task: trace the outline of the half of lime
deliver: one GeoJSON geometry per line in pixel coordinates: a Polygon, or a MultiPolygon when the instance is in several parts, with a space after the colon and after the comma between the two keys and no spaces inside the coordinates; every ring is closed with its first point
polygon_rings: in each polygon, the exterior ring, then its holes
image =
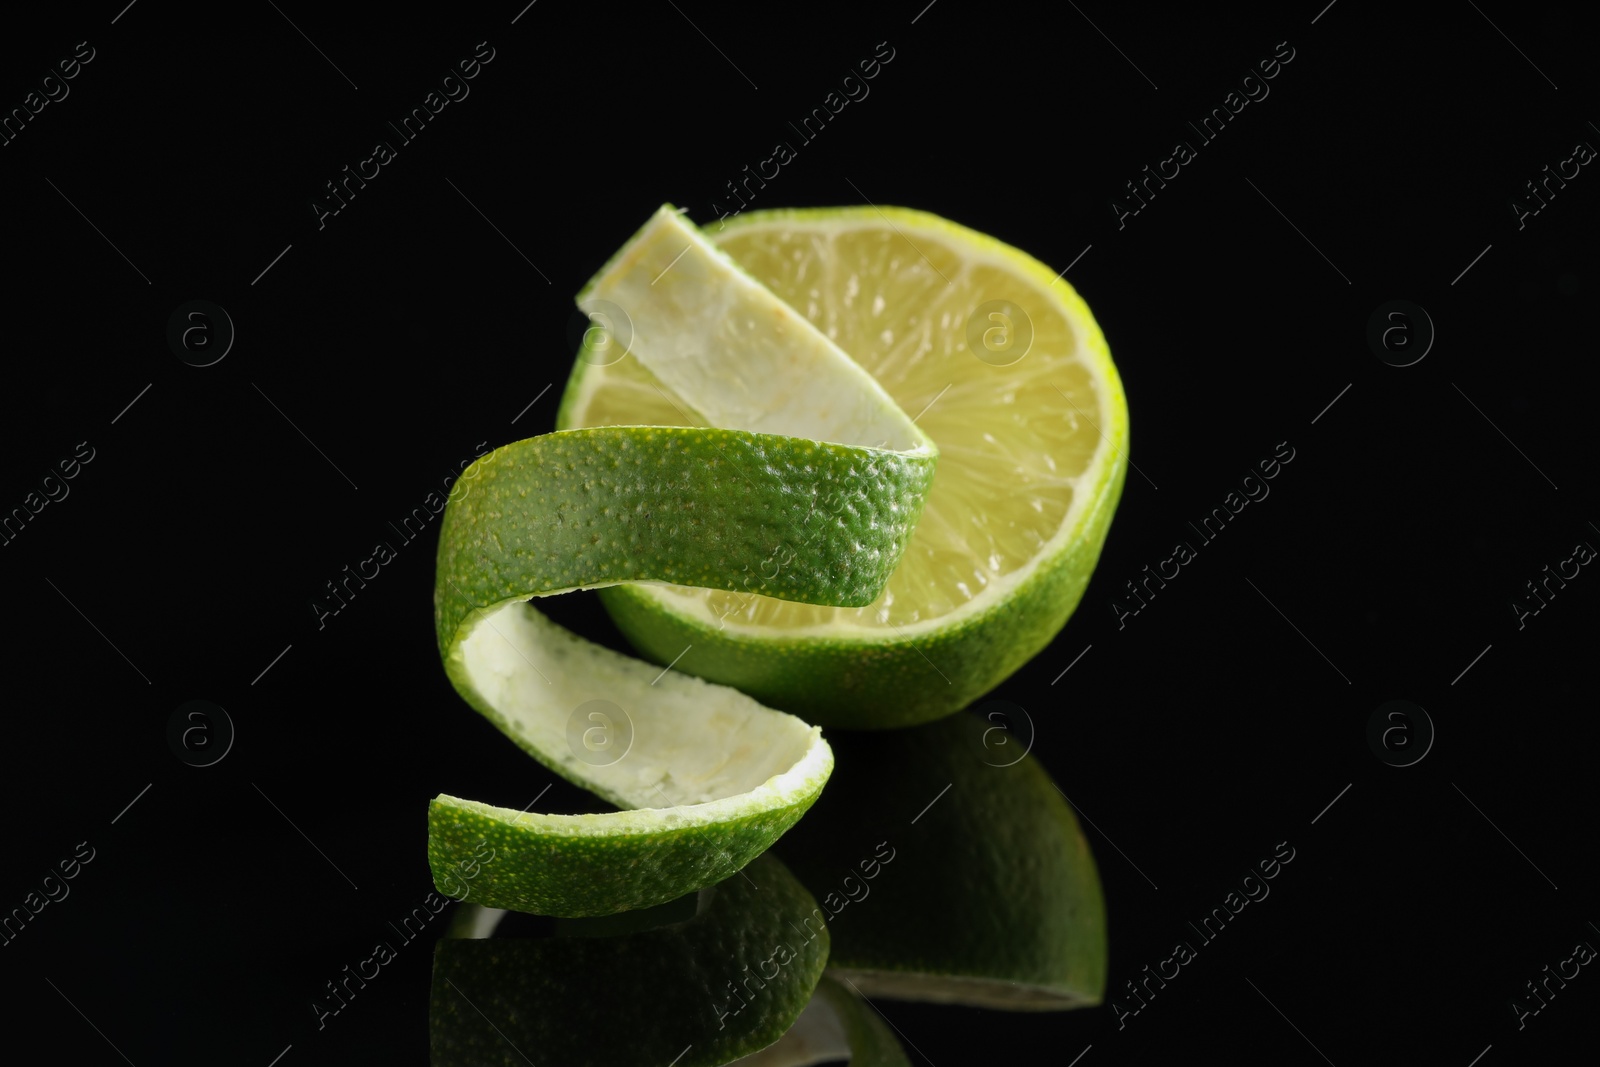
{"type": "MultiPolygon", "coordinates": [[[[701,582],[617,585],[600,595],[621,630],[650,659],[743,690],[762,702],[822,725],[869,729],[903,726],[947,716],[990,691],[1053,640],[1077,605],[1097,561],[1125,480],[1129,439],[1126,397],[1105,340],[1086,304],[1055,271],[1008,244],[925,212],[869,207],[746,212],[708,236],[747,272],[849,354],[940,448],[939,465],[921,519],[899,564],[871,604],[830,605],[701,582]]],[[[690,394],[699,381],[679,364],[666,373],[621,342],[624,319],[591,331],[572,370],[557,422],[559,428],[648,425],[721,426],[725,412],[700,406],[690,394]]],[[[828,389],[795,389],[775,412],[803,418],[827,406],[828,389]]]]}

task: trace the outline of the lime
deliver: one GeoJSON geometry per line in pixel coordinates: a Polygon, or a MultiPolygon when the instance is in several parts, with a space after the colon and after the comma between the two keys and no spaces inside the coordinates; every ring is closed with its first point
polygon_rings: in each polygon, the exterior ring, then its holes
{"type": "Polygon", "coordinates": [[[541,616],[525,600],[622,582],[682,582],[825,604],[870,604],[900,559],[933,476],[937,450],[877,384],[806,320],[736,267],[668,206],[640,230],[583,292],[580,301],[627,309],[629,358],[672,385],[681,402],[713,414],[718,427],[642,426],[578,429],[516,442],[479,459],[454,487],[442,521],[435,591],[436,633],[448,676],[460,694],[526,751],[558,773],[628,811],[576,816],[531,814],[442,794],[429,805],[429,863],[441,892],[487,905],[553,915],[593,915],[651,906],[721,880],[762,852],[814,802],[832,766],[831,753],[819,730],[728,687],[655,667],[583,640],[541,616]]]}
{"type": "Polygon", "coordinates": [[[1027,1011],[1063,1010],[1101,1003],[1107,975],[1107,941],[1102,890],[1093,856],[1069,804],[1014,731],[964,712],[931,724],[900,731],[845,735],[835,740],[837,768],[820,801],[778,848],[790,866],[816,897],[832,933],[831,972],[867,996],[1027,1011]]]}
{"type": "MultiPolygon", "coordinates": [[[[429,1011],[432,1061],[437,1067],[556,1064],[566,1067],[715,1067],[776,1043],[802,1013],[825,967],[829,944],[826,928],[807,921],[816,903],[777,859],[765,855],[740,874],[700,891],[691,919],[616,936],[562,936],[542,938],[445,938],[436,943],[429,1011]]],[[[467,919],[462,927],[482,926],[467,919]]]]}
{"type": "MultiPolygon", "coordinates": [[[[1051,642],[1076,606],[1099,557],[1127,473],[1128,423],[1124,393],[1104,338],[1084,302],[1055,272],[1019,250],[931,214],[892,207],[746,212],[709,237],[745,271],[798,311],[864,369],[939,446],[938,472],[905,554],[875,600],[866,606],[830,605],[701,582],[614,585],[599,594],[621,630],[643,655],[716,682],[735,686],[763,702],[825,726],[893,728],[943,717],[988,692],[1051,642]]],[[[626,347],[621,322],[586,334],[558,413],[558,429],[632,425],[721,426],[726,413],[698,406],[686,391],[699,387],[700,364],[679,359],[667,373],[626,347]]],[[[774,417],[802,418],[828,407],[831,390],[788,387],[774,417]]]]}

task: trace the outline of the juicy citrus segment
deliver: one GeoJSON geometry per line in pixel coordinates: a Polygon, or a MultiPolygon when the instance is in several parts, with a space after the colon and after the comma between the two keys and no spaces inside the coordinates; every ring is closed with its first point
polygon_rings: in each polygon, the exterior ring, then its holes
{"type": "MultiPolygon", "coordinates": [[[[1014,248],[934,216],[904,209],[867,207],[748,213],[709,236],[745,270],[798,311],[864,368],[937,444],[942,458],[920,521],[895,572],[873,604],[861,608],[803,604],[737,590],[711,590],[674,585],[609,590],[602,596],[625,633],[652,658],[670,644],[697,644],[680,668],[731,684],[824,724],[863,726],[899,724],[945,715],[989,689],[1046,644],[1070,615],[1093,567],[1125,478],[1128,435],[1125,397],[1103,337],[1083,301],[1053,271],[1014,248]]],[[[597,367],[580,354],[557,421],[561,427],[624,424],[648,417],[684,425],[700,415],[631,357],[597,367]]]]}

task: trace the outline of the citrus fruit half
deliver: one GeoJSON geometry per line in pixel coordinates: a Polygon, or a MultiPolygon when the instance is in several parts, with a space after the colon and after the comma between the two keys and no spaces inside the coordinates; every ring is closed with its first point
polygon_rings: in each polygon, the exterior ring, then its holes
{"type": "MultiPolygon", "coordinates": [[[[938,469],[906,551],[876,599],[864,606],[812,603],[698,582],[616,585],[599,594],[619,627],[641,654],[727,686],[820,725],[868,729],[898,727],[943,717],[991,690],[1051,642],[1076,607],[1097,561],[1125,480],[1129,432],[1125,394],[1100,329],[1073,288],[1038,260],[991,237],[930,214],[898,207],[751,211],[706,234],[746,272],[795,310],[860,365],[939,447],[938,469]]],[[[557,417],[558,429],[635,425],[718,426],[726,414],[696,404],[683,361],[664,375],[629,349],[627,319],[591,300],[585,306],[596,324],[586,332],[557,417]]],[[[778,410],[801,420],[828,406],[831,392],[811,387],[792,390],[778,410]]]]}

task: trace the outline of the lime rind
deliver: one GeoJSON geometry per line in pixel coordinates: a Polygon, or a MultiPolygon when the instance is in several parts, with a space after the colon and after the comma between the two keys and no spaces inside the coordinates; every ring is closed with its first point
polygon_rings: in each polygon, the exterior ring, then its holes
{"type": "Polygon", "coordinates": [[[736,690],[658,669],[573,635],[525,605],[515,604],[456,648],[450,670],[459,690],[511,740],[563,777],[628,810],[584,815],[557,815],[518,811],[446,795],[435,798],[429,809],[429,863],[440,890],[474,903],[547,915],[586,916],[652,906],[723,879],[749,863],[798,820],[819,796],[833,768],[832,752],[818,728],[760,705],[736,690]],[[609,693],[603,702],[619,720],[600,727],[626,737],[627,751],[613,762],[584,762],[596,756],[554,729],[567,706],[584,707],[589,693],[609,693]],[[516,683],[496,671],[498,652],[503,668],[515,663],[550,679],[548,687],[516,683]],[[480,643],[477,677],[466,653],[480,643]]]}
{"type": "Polygon", "coordinates": [[[934,475],[938,450],[879,385],[797,312],[741,271],[670,207],[663,207],[586,287],[579,303],[624,308],[631,351],[670,379],[717,426],[624,426],[558,432],[504,446],[471,465],[453,490],[441,524],[435,584],[435,631],[448,676],[460,694],[521,747],[558,774],[629,811],[581,816],[528,814],[443,794],[429,805],[429,864],[440,889],[481,904],[561,916],[595,915],[651,906],[722,879],[761,853],[811,806],[832,768],[831,752],[818,730],[730,688],[654,667],[573,636],[523,603],[532,597],[625,584],[672,583],[748,592],[814,604],[867,605],[881,592],[909,542],[934,475]]]}
{"type": "Polygon", "coordinates": [[[468,613],[519,599],[628,582],[667,582],[755,592],[813,604],[870,604],[894,569],[914,528],[934,472],[929,457],[767,434],[708,428],[662,427],[608,427],[558,432],[505,445],[476,461],[464,474],[472,489],[451,496],[441,528],[434,616],[441,650],[449,649],[468,613]]]}
{"type": "Polygon", "coordinates": [[[448,796],[436,797],[429,809],[429,860],[437,884],[464,887],[459,899],[520,911],[563,917],[581,917],[645,908],[669,901],[740,872],[801,816],[822,789],[815,778],[810,792],[771,797],[731,798],[719,812],[689,808],[567,816],[527,814],[448,796]]]}
{"type": "MultiPolygon", "coordinates": [[[[632,811],[577,817],[528,815],[444,796],[430,806],[429,863],[441,890],[460,883],[460,865],[479,863],[484,848],[496,857],[467,886],[463,900],[554,915],[598,914],[659,903],[727,876],[761,853],[811,805],[831,769],[831,755],[818,730],[727,687],[659,669],[576,637],[522,602],[528,596],[634,578],[664,577],[699,560],[708,580],[744,547],[760,544],[740,504],[728,506],[715,497],[714,468],[691,446],[671,452],[632,449],[649,466],[683,474],[644,509],[669,512],[673,501],[699,505],[693,523],[660,524],[645,536],[630,535],[597,485],[645,477],[596,457],[625,429],[548,435],[487,456],[468,493],[452,498],[441,529],[435,617],[447,674],[463,697],[529,753],[563,776],[632,811]],[[614,761],[574,743],[570,728],[574,711],[596,700],[610,711],[600,727],[580,719],[580,732],[625,730],[629,748],[614,761]],[[588,878],[582,863],[618,864],[615,877],[588,878]],[[599,529],[623,543],[613,554],[586,552],[589,545],[609,546],[599,529]],[[585,491],[563,498],[562,478],[586,485],[585,491]],[[702,521],[727,535],[721,543],[707,538],[702,521]],[[579,529],[563,542],[549,527],[579,529]]],[[[791,594],[832,598],[861,578],[861,569],[833,563],[845,549],[820,530],[779,575],[791,594]]],[[[811,452],[813,470],[837,474],[836,485],[868,477],[847,462],[831,471],[821,444],[793,442],[786,446],[811,452]]],[[[876,530],[893,544],[895,516],[884,514],[876,530]]],[[[646,441],[674,431],[645,430],[646,441]]],[[[870,553],[849,556],[871,568],[870,553]]],[[[699,443],[722,434],[706,430],[699,443]]]]}

